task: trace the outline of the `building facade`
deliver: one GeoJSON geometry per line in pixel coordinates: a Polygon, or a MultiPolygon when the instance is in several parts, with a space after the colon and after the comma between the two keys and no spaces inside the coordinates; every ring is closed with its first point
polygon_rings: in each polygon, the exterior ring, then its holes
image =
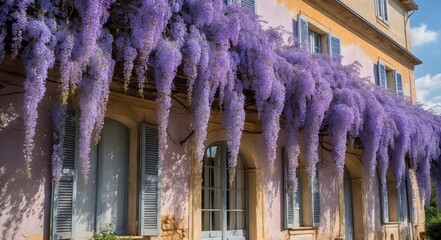
{"type": "MultiPolygon", "coordinates": [[[[358,149],[347,150],[344,179],[335,179],[335,167],[332,162],[329,140],[321,138],[320,157],[316,179],[310,179],[306,171],[306,165],[301,156],[298,173],[299,187],[296,195],[290,194],[287,188],[283,130],[280,134],[277,159],[273,167],[266,160],[265,142],[259,121],[247,121],[241,142],[239,162],[234,183],[229,185],[228,178],[231,171],[227,166],[226,138],[221,113],[211,112],[204,159],[195,159],[191,153],[191,115],[188,107],[176,97],[170,112],[168,148],[162,165],[158,170],[158,148],[156,106],[154,101],[123,94],[119,83],[113,81],[100,143],[91,150],[91,173],[86,184],[79,171],[77,110],[78,98],[73,98],[66,124],[66,158],[63,163],[63,174],[59,186],[52,185],[51,169],[52,130],[50,111],[56,94],[57,73],[49,74],[48,93],[40,104],[31,180],[24,174],[22,146],[24,133],[22,116],[24,67],[20,62],[6,59],[0,66],[0,188],[0,239],[87,239],[102,226],[110,224],[118,235],[131,235],[135,238],[154,239],[340,239],[424,239],[424,207],[419,197],[415,173],[409,169],[403,182],[397,184],[391,171],[388,175],[387,184],[383,185],[378,181],[367,181],[363,171],[362,151],[358,149]]],[[[294,38],[312,53],[323,53],[342,60],[343,64],[359,63],[362,76],[400,96],[415,100],[414,67],[422,62],[412,54],[409,17],[418,7],[412,0],[267,0],[247,1],[243,0],[243,4],[261,16],[267,26],[284,26],[286,39],[294,38]]]]}

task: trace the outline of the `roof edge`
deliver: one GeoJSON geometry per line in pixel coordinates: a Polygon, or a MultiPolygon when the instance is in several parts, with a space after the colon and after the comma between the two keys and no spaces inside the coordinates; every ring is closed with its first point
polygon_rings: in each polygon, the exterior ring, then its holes
{"type": "Polygon", "coordinates": [[[418,10],[418,6],[415,2],[414,0],[400,0],[400,1],[404,6],[407,11],[414,11],[418,10]]]}
{"type": "MultiPolygon", "coordinates": [[[[396,41],[375,26],[359,14],[350,8],[345,4],[339,0],[336,0],[336,2],[355,17],[361,20],[362,21],[372,29],[398,48],[409,57],[414,61],[414,66],[422,64],[422,61],[414,55],[409,50],[405,48],[396,41]]],[[[412,1],[413,3],[413,0],[406,0],[408,1],[412,1]]]]}

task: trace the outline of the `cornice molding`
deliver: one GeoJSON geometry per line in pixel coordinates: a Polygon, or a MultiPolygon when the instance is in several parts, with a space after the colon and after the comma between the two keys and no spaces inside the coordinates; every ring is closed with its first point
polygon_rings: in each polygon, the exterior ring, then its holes
{"type": "Polygon", "coordinates": [[[420,64],[423,62],[389,36],[339,0],[304,0],[316,9],[320,11],[344,27],[350,30],[363,39],[375,46],[383,52],[387,53],[408,68],[413,70],[415,66],[420,64]]]}

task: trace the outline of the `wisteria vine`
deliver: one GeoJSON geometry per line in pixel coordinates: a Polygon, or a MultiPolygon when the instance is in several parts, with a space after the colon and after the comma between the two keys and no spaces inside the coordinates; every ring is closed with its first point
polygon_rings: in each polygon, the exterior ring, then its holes
{"type": "Polygon", "coordinates": [[[39,103],[45,95],[45,85],[48,72],[55,65],[60,73],[60,103],[54,115],[55,126],[53,160],[54,180],[60,179],[63,151],[62,147],[64,126],[60,119],[66,115],[67,102],[77,88],[80,90],[79,149],[83,175],[87,178],[90,166],[89,157],[91,144],[98,139],[103,123],[111,81],[118,72],[122,73],[124,83],[123,90],[127,93],[134,77],[140,94],[143,95],[148,76],[152,71],[156,90],[153,94],[159,106],[157,111],[160,137],[161,162],[167,143],[167,128],[174,84],[185,80],[188,98],[193,114],[193,155],[202,160],[212,104],[217,102],[223,113],[229,156],[229,168],[235,168],[245,121],[245,106],[253,105],[261,122],[267,149],[267,159],[272,165],[275,160],[281,120],[283,120],[289,170],[294,191],[296,187],[295,173],[300,152],[304,153],[308,174],[314,175],[319,158],[318,153],[320,137],[327,134],[332,144],[332,152],[338,176],[342,178],[346,150],[357,142],[363,149],[363,163],[368,180],[374,178],[376,171],[384,182],[387,170],[391,168],[398,182],[402,179],[407,168],[414,168],[422,198],[430,194],[430,175],[437,185],[437,190],[441,192],[440,157],[441,119],[406,100],[377,87],[367,80],[360,78],[357,64],[344,66],[324,55],[310,54],[294,41],[284,42],[279,29],[264,29],[255,14],[237,4],[225,5],[223,0],[143,0],[129,1],[103,0],[97,1],[22,0],[18,1],[3,1],[0,11],[0,61],[7,54],[13,58],[20,54],[26,70],[24,109],[25,136],[24,153],[28,174],[31,165],[39,103]]]}

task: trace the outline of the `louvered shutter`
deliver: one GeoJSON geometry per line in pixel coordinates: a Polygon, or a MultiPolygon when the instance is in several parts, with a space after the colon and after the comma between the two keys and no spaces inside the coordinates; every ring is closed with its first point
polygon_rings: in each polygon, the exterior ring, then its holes
{"type": "Polygon", "coordinates": [[[159,148],[158,143],[158,133],[157,126],[150,125],[143,123],[141,126],[141,142],[140,185],[141,188],[139,201],[140,205],[140,231],[143,236],[158,236],[160,233],[160,176],[161,172],[159,167],[158,156],[158,152],[159,148]]]}
{"type": "Polygon", "coordinates": [[[395,85],[396,95],[399,96],[403,96],[403,92],[402,75],[400,73],[396,72],[395,73],[395,85]]]}
{"type": "Polygon", "coordinates": [[[388,190],[387,183],[382,184],[380,180],[380,197],[381,203],[382,219],[383,223],[388,223],[389,221],[389,207],[388,194],[388,190]]]}
{"type": "Polygon", "coordinates": [[[328,35],[328,46],[330,57],[334,60],[340,60],[341,52],[341,42],[339,38],[335,36],[331,35],[328,35]]]}
{"type": "Polygon", "coordinates": [[[378,85],[386,89],[387,89],[387,74],[385,65],[379,62],[378,63],[378,85]]]}
{"type": "Polygon", "coordinates": [[[388,0],[382,0],[383,2],[383,7],[384,5],[383,9],[384,13],[383,12],[384,16],[383,14],[383,20],[386,22],[388,22],[388,0]]]}
{"type": "Polygon", "coordinates": [[[402,191],[405,191],[404,186],[404,182],[402,181],[398,184],[397,189],[397,198],[398,202],[397,206],[398,216],[400,222],[403,222],[405,217],[405,211],[406,209],[404,197],[405,196],[405,192],[402,191]]]}
{"type": "Polygon", "coordinates": [[[63,146],[64,156],[62,164],[62,175],[58,185],[53,184],[52,191],[53,192],[52,199],[52,214],[51,221],[52,219],[51,229],[52,233],[51,235],[52,239],[67,239],[72,237],[72,221],[74,213],[75,193],[75,150],[77,139],[75,114],[74,110],[69,109],[67,112],[65,122],[65,133],[63,146]]]}
{"type": "Polygon", "coordinates": [[[302,222],[301,195],[301,185],[300,172],[298,168],[296,171],[296,175],[298,187],[295,195],[294,206],[294,227],[300,227],[302,222]]]}
{"type": "Polygon", "coordinates": [[[315,179],[312,179],[311,185],[312,187],[312,205],[313,205],[312,209],[313,215],[312,213],[313,221],[313,226],[316,227],[320,226],[321,222],[320,215],[320,201],[319,172],[318,166],[317,166],[315,179]]]}
{"type": "Polygon", "coordinates": [[[308,47],[308,31],[309,33],[308,21],[300,15],[299,15],[297,23],[297,28],[298,40],[300,44],[301,45],[306,48],[308,47]]]}
{"type": "Polygon", "coordinates": [[[379,17],[382,15],[381,12],[381,4],[380,6],[381,0],[375,0],[376,8],[376,16],[379,17]]]}
{"type": "Polygon", "coordinates": [[[292,186],[289,185],[289,173],[288,169],[289,165],[288,162],[287,153],[285,149],[283,152],[284,179],[284,196],[285,194],[284,203],[285,227],[286,228],[293,228],[294,226],[294,196],[289,190],[292,186]]]}
{"type": "Polygon", "coordinates": [[[249,9],[253,12],[255,12],[255,0],[241,0],[241,4],[245,7],[249,9]]]}
{"type": "Polygon", "coordinates": [[[290,189],[294,188],[294,186],[290,186],[289,183],[290,176],[288,171],[289,167],[287,154],[285,150],[283,154],[284,178],[284,192],[285,197],[284,201],[285,219],[285,228],[292,228],[301,226],[301,218],[302,213],[301,206],[301,185],[299,169],[296,170],[297,190],[294,194],[290,189]]]}
{"type": "Polygon", "coordinates": [[[415,223],[415,216],[414,211],[415,211],[413,203],[414,196],[413,192],[409,175],[406,175],[405,181],[406,185],[407,198],[408,212],[409,212],[408,219],[410,223],[415,223]]]}

